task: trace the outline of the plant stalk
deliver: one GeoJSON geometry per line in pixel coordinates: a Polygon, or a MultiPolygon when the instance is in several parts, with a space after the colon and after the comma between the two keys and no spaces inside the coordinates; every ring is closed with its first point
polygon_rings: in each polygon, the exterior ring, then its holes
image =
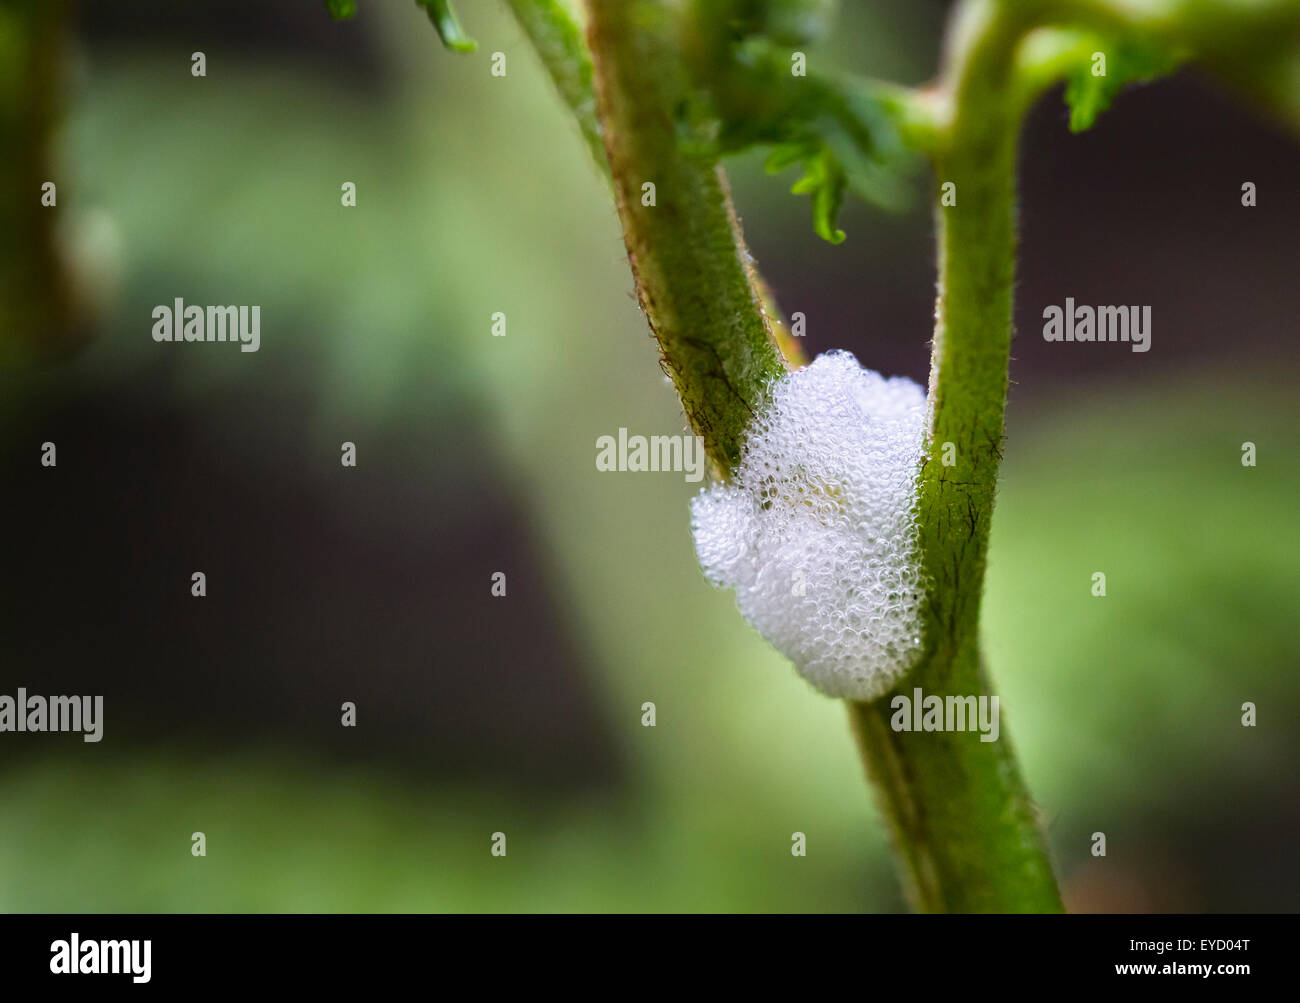
{"type": "Polygon", "coordinates": [[[682,150],[674,113],[690,93],[676,32],[676,10],[660,0],[593,0],[589,5],[588,40],[593,59],[596,99],[616,200],[640,304],[660,347],[662,365],[673,380],[688,419],[718,471],[727,474],[740,460],[742,440],[772,381],[784,372],[785,364],[750,274],[749,260],[720,166],[682,150]]]}
{"type": "Polygon", "coordinates": [[[925,657],[899,686],[875,702],[850,704],[850,720],[906,873],[911,903],[922,912],[1054,912],[1062,905],[1029,797],[1004,724],[996,741],[984,742],[977,731],[916,731],[891,728],[896,698],[940,697],[994,697],[978,653],[978,619],[1004,425],[1014,284],[1016,147],[1022,109],[1011,78],[1020,31],[1007,7],[992,2],[970,4],[955,27],[948,81],[951,88],[949,131],[935,158],[935,183],[955,183],[956,205],[944,206],[934,192],[939,234],[939,285],[929,393],[930,425],[918,500],[922,558],[929,582],[925,657]],[[943,465],[947,443],[955,446],[955,465],[943,465]]]}

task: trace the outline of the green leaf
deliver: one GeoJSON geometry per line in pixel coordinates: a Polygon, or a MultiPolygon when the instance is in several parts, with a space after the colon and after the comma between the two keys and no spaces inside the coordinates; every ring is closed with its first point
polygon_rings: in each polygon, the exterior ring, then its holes
{"type": "Polygon", "coordinates": [[[466,36],[451,5],[450,0],[416,0],[418,5],[424,7],[428,16],[438,33],[445,47],[454,51],[471,52],[476,50],[477,44],[474,40],[466,36]]]}
{"type": "Polygon", "coordinates": [[[1123,40],[1105,39],[1099,36],[1093,58],[1067,75],[1065,101],[1071,110],[1070,130],[1076,133],[1088,130],[1123,87],[1131,83],[1144,82],[1171,72],[1182,61],[1183,55],[1164,46],[1140,40],[1123,40]],[[1099,63],[1097,55],[1104,55],[1105,65],[1099,63]]]}
{"type": "Polygon", "coordinates": [[[765,161],[765,170],[770,174],[776,174],[799,162],[809,155],[809,150],[800,144],[790,143],[775,147],[765,161]]]}
{"type": "MultiPolygon", "coordinates": [[[[417,6],[423,7],[445,47],[451,50],[461,52],[474,52],[478,44],[465,34],[453,9],[449,0],[416,0],[417,6]]],[[[349,19],[356,15],[356,0],[325,0],[325,4],[331,16],[336,20],[349,19]]]]}
{"type": "Polygon", "coordinates": [[[832,244],[838,244],[844,241],[846,234],[834,225],[842,202],[846,179],[835,158],[825,150],[820,150],[804,159],[805,174],[790,188],[793,194],[810,194],[812,198],[813,224],[815,233],[832,244]]]}
{"type": "Polygon", "coordinates": [[[791,50],[762,35],[735,36],[745,30],[743,22],[732,21],[722,39],[710,34],[708,25],[696,24],[699,34],[686,46],[697,97],[678,110],[679,130],[685,147],[705,156],[719,157],[757,147],[771,147],[765,167],[773,174],[801,162],[805,173],[791,191],[812,196],[814,230],[824,239],[839,244],[845,235],[835,224],[846,187],[865,200],[893,210],[905,203],[904,175],[909,164],[909,152],[902,143],[893,105],[885,91],[868,80],[808,70],[805,76],[792,73],[791,50]]]}

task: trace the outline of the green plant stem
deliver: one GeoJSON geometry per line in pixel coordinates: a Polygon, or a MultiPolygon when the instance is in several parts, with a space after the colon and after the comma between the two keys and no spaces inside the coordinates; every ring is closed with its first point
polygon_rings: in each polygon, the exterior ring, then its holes
{"type": "Polygon", "coordinates": [[[1191,46],[1201,58],[1213,61],[1265,58],[1292,47],[1300,35],[1300,3],[1295,0],[1258,0],[1249,4],[1234,0],[1026,0],[1005,0],[1024,25],[1084,27],[1124,37],[1143,36],[1156,38],[1173,47],[1191,46]]]}
{"type": "MultiPolygon", "coordinates": [[[[581,29],[562,0],[505,0],[529,38],[561,97],[574,115],[594,160],[611,184],[610,167],[604,144],[603,129],[596,111],[592,60],[581,29]]],[[[747,257],[744,262],[750,283],[757,294],[766,323],[786,363],[791,366],[801,366],[806,362],[801,343],[790,333],[768,285],[747,257]]],[[[908,110],[907,121],[920,133],[929,122],[922,110],[913,110],[923,105],[909,88],[898,88],[899,107],[908,110]]]]}
{"type": "Polygon", "coordinates": [[[925,657],[900,686],[875,702],[850,704],[852,726],[905,873],[912,905],[922,911],[983,912],[1058,912],[1062,903],[1004,723],[997,741],[983,742],[977,732],[896,731],[890,725],[894,697],[901,695],[992,697],[978,649],[978,617],[1003,431],[1011,326],[1015,252],[1014,206],[1016,150],[1022,103],[1014,99],[1013,64],[1019,29],[1005,6],[989,2],[968,5],[955,29],[948,73],[951,121],[935,158],[935,183],[956,185],[956,205],[937,208],[939,235],[939,287],[929,396],[931,413],[927,459],[920,478],[918,505],[923,562],[930,582],[925,657]],[[945,442],[956,446],[956,465],[941,463],[945,442]]]}
{"type": "Polygon", "coordinates": [[[895,844],[914,906],[925,911],[1057,911],[1062,905],[1005,723],[997,742],[982,743],[972,733],[895,731],[889,723],[895,696],[993,696],[978,647],[979,612],[1003,433],[1014,284],[1016,148],[1021,119],[1031,100],[1090,55],[1100,32],[1122,38],[1147,37],[1195,54],[1230,77],[1263,52],[1276,62],[1300,34],[1300,6],[1293,0],[1275,0],[1250,10],[1215,0],[1180,0],[1140,5],[1104,0],[973,0],[961,6],[952,34],[943,84],[948,124],[931,146],[937,184],[955,183],[957,205],[938,208],[939,286],[929,397],[931,413],[927,459],[920,479],[918,505],[923,559],[930,581],[925,656],[899,687],[875,702],[850,705],[852,726],[895,844]],[[945,443],[956,446],[956,465],[941,463],[945,443]]]}
{"type": "Polygon", "coordinates": [[[1300,0],[1258,0],[1252,3],[1221,0],[1018,0],[1018,13],[1027,24],[1087,29],[1115,38],[1140,38],[1158,42],[1169,49],[1181,51],[1251,97],[1254,103],[1273,112],[1294,130],[1300,127],[1300,0]]]}
{"type": "Polygon", "coordinates": [[[772,381],[784,372],[784,363],[751,278],[748,257],[720,167],[682,150],[673,114],[690,93],[675,31],[675,9],[661,0],[591,0],[587,35],[593,60],[597,105],[618,208],[640,303],[660,347],[663,366],[673,380],[688,419],[718,470],[726,474],[739,460],[743,438],[772,381]]]}

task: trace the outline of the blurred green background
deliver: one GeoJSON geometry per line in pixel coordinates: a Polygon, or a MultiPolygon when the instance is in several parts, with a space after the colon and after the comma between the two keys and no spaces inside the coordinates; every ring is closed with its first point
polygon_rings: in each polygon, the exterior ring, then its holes
{"type": "MultiPolygon", "coordinates": [[[[460,5],[477,54],[449,55],[413,4],[363,4],[358,20],[334,24],[316,2],[176,10],[160,4],[91,5],[72,18],[50,169],[58,181],[57,236],[92,319],[79,350],[10,362],[0,380],[6,521],[0,692],[104,693],[106,737],[0,735],[0,909],[8,911],[898,910],[904,906],[841,706],[809,689],[699,574],[688,529],[689,486],[678,474],[598,474],[594,440],[607,433],[677,434],[684,422],[633,296],[617,220],[604,184],[516,26],[496,3],[460,5]],[[174,299],[262,306],[261,351],[152,342],[150,309],[174,299]],[[208,571],[208,599],[189,597],[190,571],[208,571]],[[358,703],[358,728],[339,727],[341,701],[358,703]],[[58,469],[38,465],[44,440],[58,442],[58,469]],[[337,462],[343,440],[359,445],[355,471],[337,462]],[[208,77],[190,77],[191,51],[206,52],[208,77]],[[358,207],[339,206],[341,182],[357,183],[358,207]],[[507,598],[488,595],[493,571],[507,572],[507,598]],[[488,74],[491,52],[507,53],[507,77],[488,74]],[[191,832],[207,833],[207,857],[191,857],[191,832]],[[657,704],[657,727],[641,727],[642,702],[657,704]],[[807,834],[807,857],[790,856],[794,831],[807,834]],[[495,831],[509,840],[505,859],[488,853],[495,831]],[[507,337],[490,336],[494,312],[507,314],[507,337]]],[[[1023,252],[1009,430],[985,607],[986,654],[1071,907],[1083,910],[1292,910],[1299,904],[1297,598],[1295,324],[1296,145],[1204,81],[1187,76],[1125,96],[1093,134],[1069,136],[1057,94],[1035,111],[1024,138],[1023,252]],[[1153,304],[1154,344],[1146,356],[1119,345],[1047,345],[1037,336],[1043,305],[1082,302],[1153,304]],[[1261,208],[1239,207],[1240,181],[1260,183],[1261,208]],[[1258,727],[1240,726],[1245,700],[1258,704],[1258,727]],[[1245,440],[1258,444],[1258,467],[1240,465],[1245,440]],[[1094,831],[1107,833],[1108,856],[1089,855],[1094,831]],[[1090,595],[1095,570],[1108,574],[1108,596],[1090,595]]],[[[893,217],[850,206],[841,248],[818,242],[801,201],[748,157],[730,165],[748,240],[785,310],[808,313],[810,352],[848,346],[870,367],[925,379],[933,294],[932,236],[924,206],[893,217]]],[[[944,4],[851,5],[826,57],[875,75],[916,83],[935,71],[944,4]]]]}

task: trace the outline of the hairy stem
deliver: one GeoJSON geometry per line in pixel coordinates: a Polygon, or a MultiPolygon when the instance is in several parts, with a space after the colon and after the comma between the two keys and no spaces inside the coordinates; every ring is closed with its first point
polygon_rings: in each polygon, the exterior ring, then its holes
{"type": "Polygon", "coordinates": [[[875,702],[850,705],[851,721],[903,866],[914,907],[926,911],[1046,912],[1061,909],[1059,894],[1005,725],[996,741],[984,742],[978,732],[894,730],[890,722],[896,696],[955,697],[993,697],[978,654],[978,617],[1003,431],[1011,330],[1015,251],[1014,205],[1016,149],[1021,110],[1012,76],[1019,28],[1003,6],[991,2],[968,5],[955,27],[949,74],[951,120],[935,161],[936,184],[954,183],[956,204],[937,208],[939,232],[939,290],[931,368],[929,448],[920,480],[918,504],[923,562],[930,582],[924,659],[898,688],[875,702]]]}
{"type": "Polygon", "coordinates": [[[675,10],[662,0],[591,0],[588,29],[598,107],[620,219],[640,301],[692,428],[703,438],[708,454],[720,472],[728,472],[739,460],[744,435],[772,380],[784,372],[784,362],[749,272],[748,258],[720,167],[681,149],[674,113],[690,93],[675,31],[675,10]]]}
{"type": "Polygon", "coordinates": [[[898,688],[873,703],[851,704],[850,718],[917,908],[929,911],[1056,911],[1062,904],[1004,724],[997,742],[981,743],[972,732],[899,731],[890,726],[895,697],[993,697],[979,654],[977,627],[1003,433],[1011,330],[1015,251],[1015,178],[1017,138],[1023,113],[1033,98],[1087,59],[1099,36],[1150,38],[1197,56],[1230,78],[1249,69],[1262,82],[1261,64],[1273,64],[1300,39],[1300,5],[1294,0],[1264,0],[1248,9],[1222,0],[1172,0],[1140,4],[1116,0],[972,0],[962,5],[954,24],[941,99],[948,121],[932,148],[936,184],[954,183],[956,204],[938,208],[939,288],[931,369],[929,448],[920,480],[918,506],[923,560],[930,581],[925,657],[898,688]]]}

